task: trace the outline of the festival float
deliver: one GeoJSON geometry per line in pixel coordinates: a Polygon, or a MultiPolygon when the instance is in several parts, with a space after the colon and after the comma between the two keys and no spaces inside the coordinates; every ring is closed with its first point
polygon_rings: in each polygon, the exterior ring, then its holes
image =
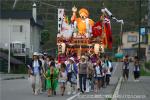
{"type": "Polygon", "coordinates": [[[85,54],[94,55],[95,57],[101,55],[99,54],[104,53],[104,49],[107,48],[111,49],[112,47],[112,34],[111,29],[110,20],[106,13],[107,11],[107,9],[102,9],[102,13],[103,13],[99,18],[101,19],[97,22],[95,22],[91,19],[89,17],[90,14],[88,10],[84,8],[79,9],[79,12],[75,5],[72,9],[72,15],[70,23],[69,23],[68,19],[69,19],[66,15],[64,9],[58,9],[58,32],[57,36],[58,54],[58,61],[61,62],[65,61],[68,58],[66,57],[74,56],[75,59],[79,59],[80,57],[83,53],[85,54]]]}

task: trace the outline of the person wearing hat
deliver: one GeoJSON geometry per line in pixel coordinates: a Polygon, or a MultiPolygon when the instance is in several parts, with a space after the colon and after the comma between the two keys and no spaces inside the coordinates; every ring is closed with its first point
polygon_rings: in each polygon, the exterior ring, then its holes
{"type": "Polygon", "coordinates": [[[69,63],[68,63],[66,68],[67,76],[67,82],[68,86],[67,84],[68,88],[68,95],[70,95],[72,91],[72,94],[75,94],[76,92],[77,76],[78,72],[76,63],[75,62],[73,57],[70,57],[69,59],[69,63]]]}
{"type": "Polygon", "coordinates": [[[78,67],[79,69],[79,82],[80,90],[83,94],[86,90],[86,86],[87,72],[88,66],[86,61],[86,57],[85,56],[81,56],[81,60],[78,66],[80,67],[78,67]],[[83,86],[83,87],[82,88],[82,86],[83,86]]]}
{"type": "Polygon", "coordinates": [[[40,55],[36,52],[34,52],[32,60],[28,65],[29,71],[28,69],[29,78],[30,76],[32,86],[33,92],[34,95],[38,95],[38,93],[40,89],[41,77],[42,67],[42,63],[39,59],[38,55],[40,55]]]}

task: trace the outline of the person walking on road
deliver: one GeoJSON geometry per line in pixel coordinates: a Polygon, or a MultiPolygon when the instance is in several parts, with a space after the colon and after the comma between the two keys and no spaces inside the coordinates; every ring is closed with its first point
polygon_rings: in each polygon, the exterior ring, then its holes
{"type": "Polygon", "coordinates": [[[51,62],[51,64],[50,64],[48,69],[46,73],[46,78],[47,80],[46,84],[47,82],[46,86],[47,84],[48,93],[48,97],[51,96],[52,96],[52,94],[56,95],[56,90],[58,83],[58,73],[59,73],[58,69],[55,68],[55,62],[51,62]]]}
{"type": "Polygon", "coordinates": [[[46,72],[46,60],[45,62],[43,54],[40,53],[39,55],[39,59],[42,63],[42,67],[40,68],[42,68],[41,79],[41,84],[40,93],[41,93],[45,90],[47,89],[45,89],[46,85],[45,87],[46,82],[45,84],[45,79],[44,75],[46,72]]]}
{"type": "Polygon", "coordinates": [[[52,95],[52,82],[53,72],[54,72],[52,67],[54,66],[49,65],[49,66],[46,72],[46,85],[48,97],[52,95]]]}
{"type": "Polygon", "coordinates": [[[94,65],[94,70],[95,76],[94,74],[95,80],[95,90],[94,88],[96,94],[97,93],[98,93],[102,85],[102,80],[104,73],[103,72],[103,68],[102,68],[100,60],[97,60],[97,62],[95,66],[94,65]]]}
{"type": "Polygon", "coordinates": [[[41,74],[42,70],[41,66],[42,68],[42,63],[39,59],[38,55],[40,55],[36,52],[34,52],[32,61],[30,63],[28,66],[29,69],[28,73],[30,77],[30,80],[32,85],[33,93],[34,95],[38,95],[38,94],[40,90],[41,84],[40,86],[41,80],[41,74]]]}
{"type": "Polygon", "coordinates": [[[87,78],[89,81],[89,86],[87,86],[87,90],[89,87],[89,92],[90,90],[93,91],[94,91],[94,76],[93,78],[94,74],[94,66],[90,59],[90,57],[87,58],[88,69],[87,72],[88,70],[87,74],[88,72],[87,78]]]}
{"type": "Polygon", "coordinates": [[[69,59],[69,63],[68,63],[66,68],[67,76],[67,83],[68,91],[68,95],[72,94],[70,93],[75,94],[76,93],[76,89],[77,79],[78,69],[73,57],[70,57],[69,59]]]}
{"type": "Polygon", "coordinates": [[[81,62],[79,64],[79,68],[78,66],[79,70],[79,82],[80,90],[83,94],[86,90],[86,84],[87,74],[87,70],[88,66],[86,61],[86,57],[85,56],[81,56],[81,62]],[[82,86],[83,86],[83,87],[82,88],[82,86]]]}
{"type": "Polygon", "coordinates": [[[123,76],[124,80],[128,80],[129,74],[129,63],[128,56],[126,56],[124,60],[122,69],[123,71],[123,76]]]}
{"type": "Polygon", "coordinates": [[[134,77],[135,81],[139,81],[138,78],[139,80],[140,74],[140,64],[138,58],[139,57],[135,57],[134,66],[134,71],[133,69],[134,77]]]}
{"type": "Polygon", "coordinates": [[[67,78],[67,74],[65,70],[66,66],[65,63],[61,63],[60,71],[59,76],[60,88],[62,97],[64,95],[66,84],[67,78]]]}
{"type": "Polygon", "coordinates": [[[106,78],[105,76],[106,80],[105,78],[106,84],[107,85],[109,85],[110,81],[111,74],[112,64],[109,60],[107,56],[104,62],[105,67],[106,65],[106,78]]]}

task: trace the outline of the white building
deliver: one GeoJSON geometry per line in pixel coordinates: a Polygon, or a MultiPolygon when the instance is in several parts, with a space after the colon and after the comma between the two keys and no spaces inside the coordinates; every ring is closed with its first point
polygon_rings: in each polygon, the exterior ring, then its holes
{"type": "Polygon", "coordinates": [[[43,28],[43,24],[41,19],[40,21],[37,17],[36,10],[36,6],[34,3],[32,11],[1,11],[0,22],[0,48],[7,49],[9,48],[9,39],[10,41],[11,52],[12,52],[17,56],[25,56],[25,54],[30,55],[35,51],[39,51],[40,49],[40,43],[41,37],[40,32],[41,34],[41,29],[43,28]]]}
{"type": "MultiPolygon", "coordinates": [[[[137,56],[138,55],[138,51],[139,37],[139,33],[137,32],[126,32],[124,33],[123,34],[122,39],[123,47],[122,45],[122,50],[124,54],[124,55],[128,55],[134,57],[132,56],[137,56]]],[[[148,43],[147,39],[144,39],[141,34],[140,39],[140,55],[142,58],[147,57],[148,60],[149,56],[149,52],[148,47],[147,41],[148,43]]]]}

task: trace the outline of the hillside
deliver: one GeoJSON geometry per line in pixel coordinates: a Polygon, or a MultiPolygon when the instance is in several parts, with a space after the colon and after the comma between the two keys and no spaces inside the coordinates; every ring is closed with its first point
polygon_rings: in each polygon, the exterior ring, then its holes
{"type": "MultiPolygon", "coordinates": [[[[32,10],[32,6],[33,2],[36,2],[37,4],[38,15],[41,16],[42,16],[44,22],[45,28],[44,30],[48,30],[49,36],[48,41],[46,41],[43,43],[43,47],[44,49],[48,49],[54,47],[56,43],[57,25],[57,9],[58,7],[65,8],[66,12],[66,15],[68,15],[70,19],[72,12],[71,10],[74,5],[79,9],[83,7],[88,9],[90,13],[90,18],[94,20],[94,21],[98,21],[101,13],[100,12],[101,8],[103,8],[103,3],[104,1],[104,6],[108,8],[113,14],[116,18],[121,19],[123,19],[125,23],[123,29],[124,33],[126,31],[138,31],[139,19],[139,0],[17,0],[16,5],[14,9],[19,10],[32,10]]],[[[116,39],[116,37],[119,38],[120,28],[120,24],[113,21],[112,22],[112,26],[113,36],[114,46],[116,47],[119,43],[119,39],[116,39]]],[[[141,3],[142,10],[141,17],[142,25],[147,25],[147,20],[144,20],[145,16],[147,13],[148,1],[146,0],[142,0],[142,5],[141,3]]],[[[12,9],[13,5],[15,0],[1,0],[1,9],[5,9],[9,10],[12,9]]]]}

